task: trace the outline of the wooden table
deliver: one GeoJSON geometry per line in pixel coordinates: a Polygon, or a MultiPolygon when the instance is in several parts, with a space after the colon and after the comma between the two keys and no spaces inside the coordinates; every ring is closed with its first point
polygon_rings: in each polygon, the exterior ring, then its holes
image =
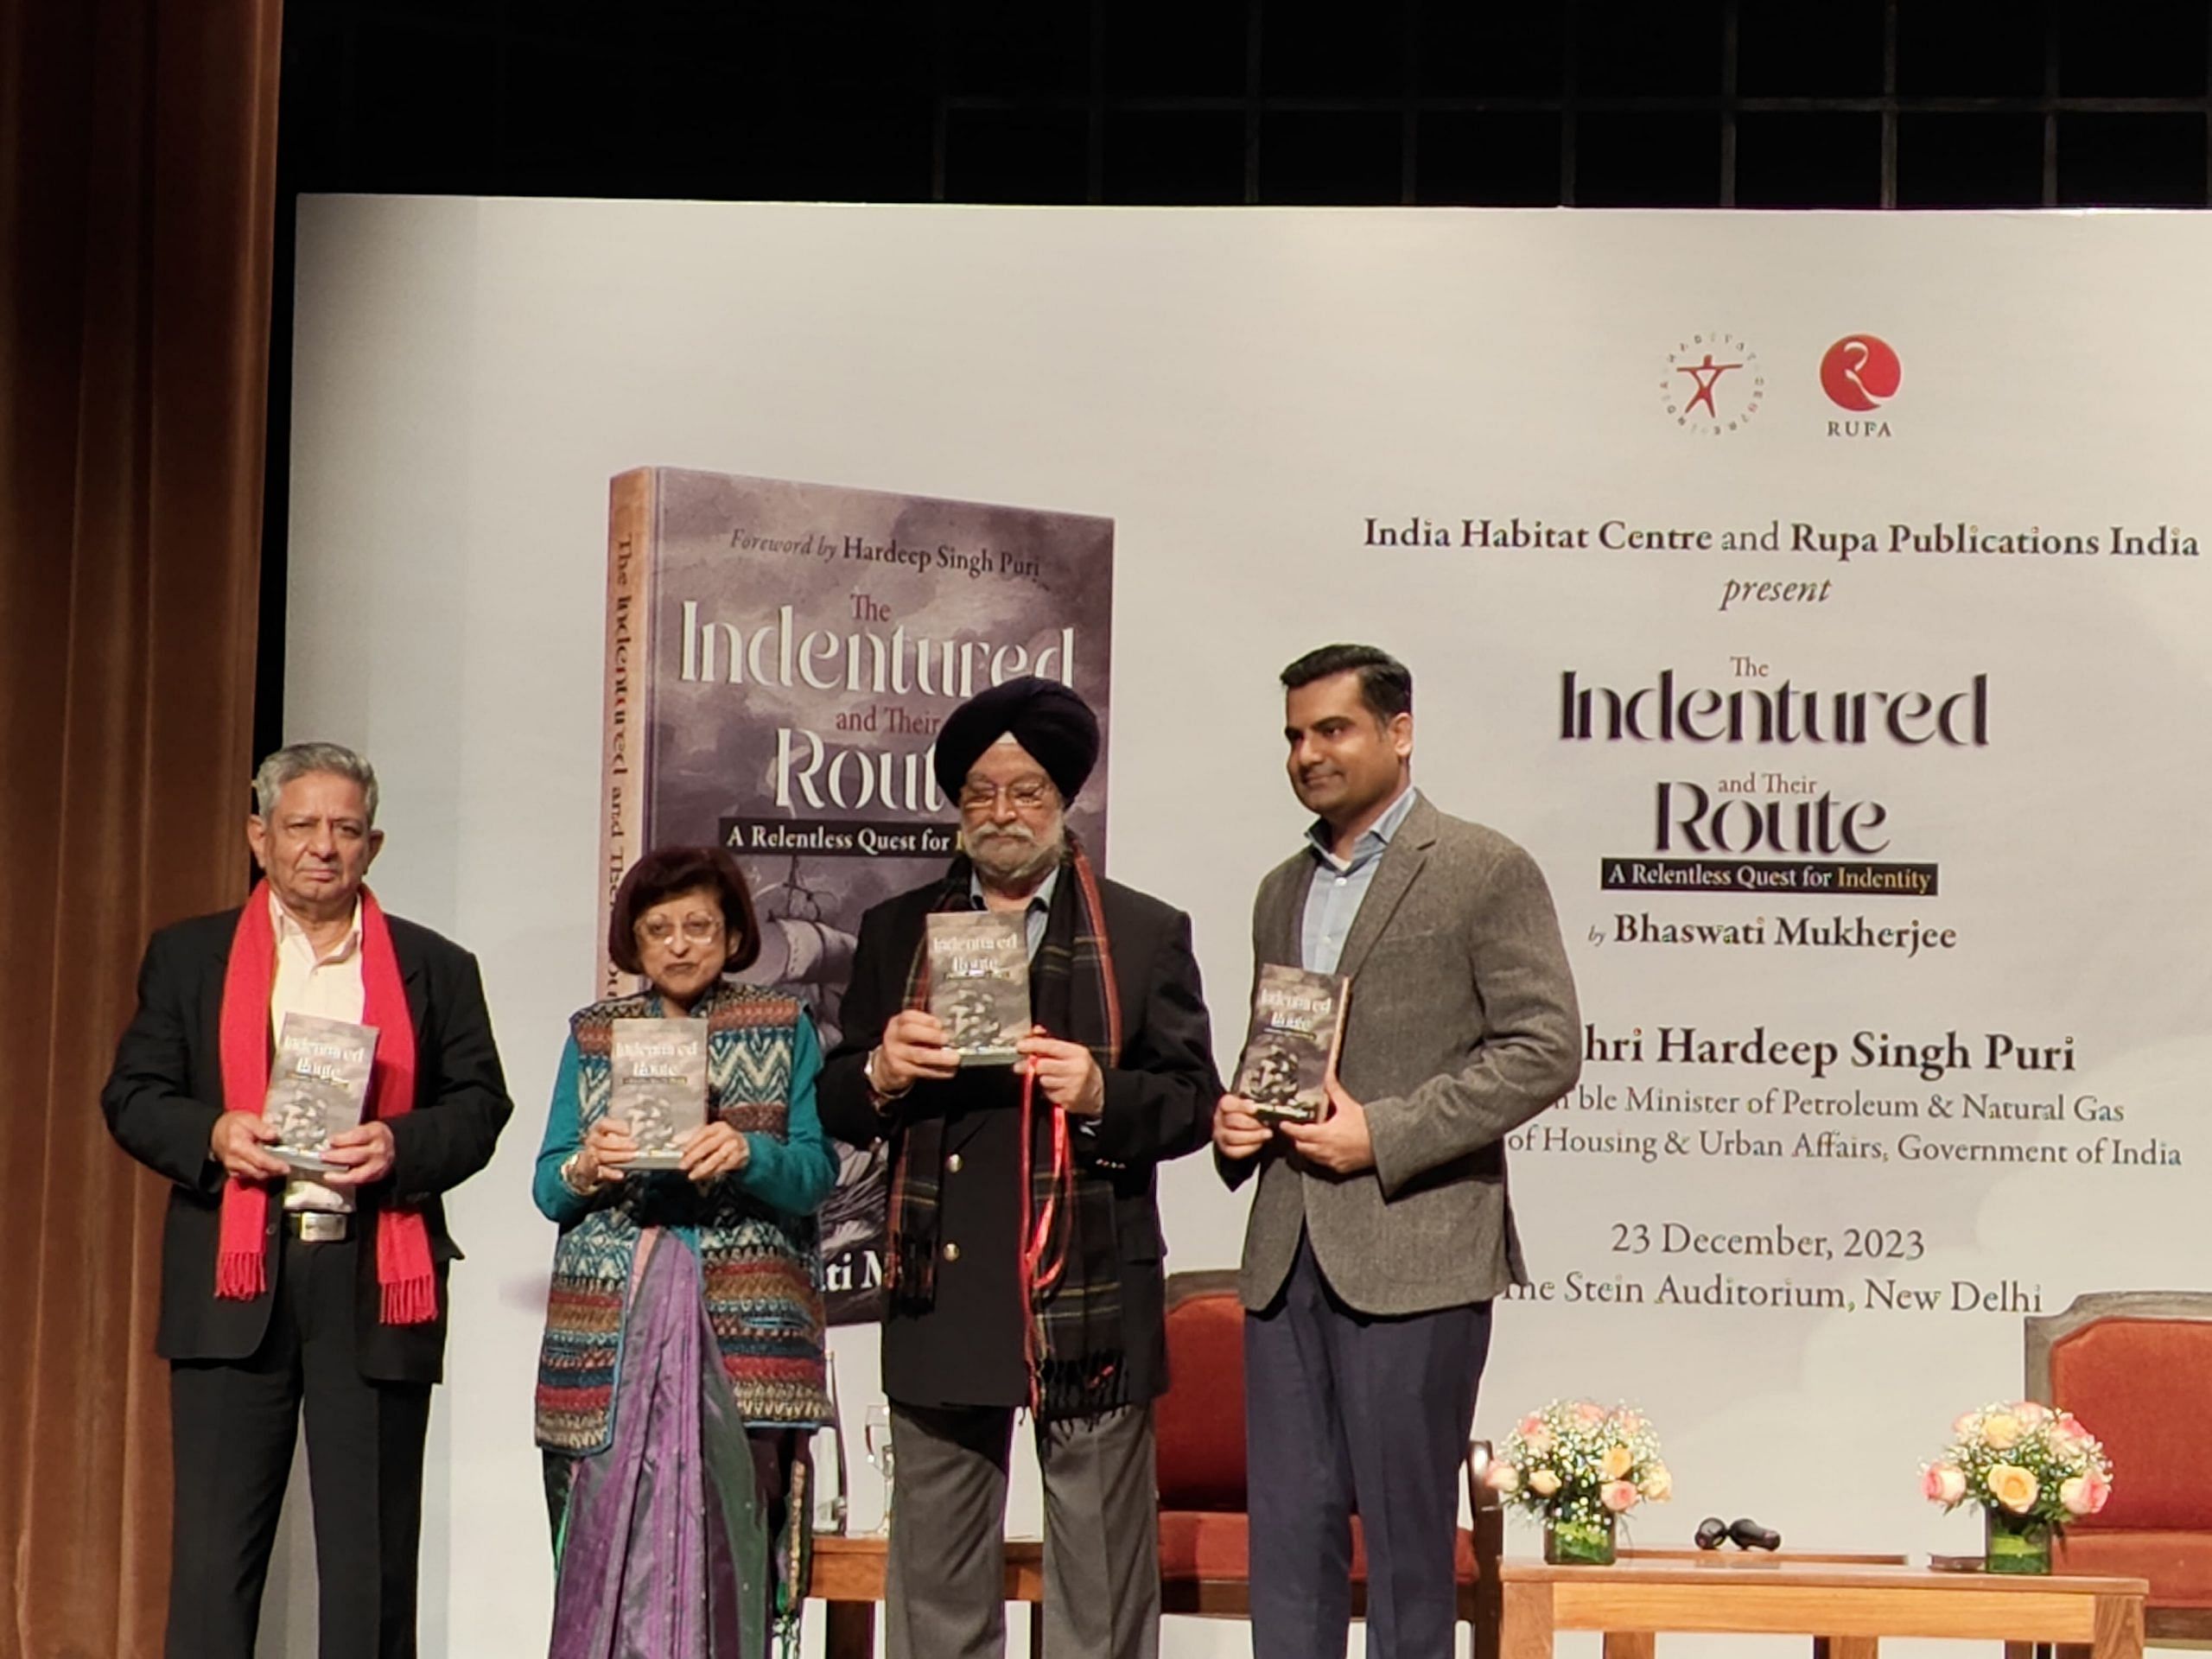
{"type": "Polygon", "coordinates": [[[1777,1567],[1824,1565],[1904,1567],[1910,1558],[1899,1553],[1813,1552],[1793,1549],[1779,1554],[1772,1552],[1747,1552],[1733,1548],[1709,1551],[1691,1548],[1658,1548],[1622,1547],[1618,1553],[1619,1560],[1660,1560],[1693,1564],[1706,1570],[1770,1571],[1777,1567]]]}
{"type": "Polygon", "coordinates": [[[1705,1562],[1664,1557],[1624,1558],[1611,1567],[1560,1566],[1522,1560],[1502,1562],[1501,1659],[1552,1659],[1554,1633],[1561,1629],[1603,1631],[1605,1659],[1654,1659],[1656,1632],[1792,1634],[1813,1637],[1815,1659],[1876,1659],[1881,1637],[1946,1637],[2056,1643],[2059,1659],[2141,1659],[2145,1582],[2139,1579],[1939,1572],[1897,1565],[1850,1565],[1749,1554],[1715,1555],[1705,1562]]]}
{"type": "MultiPolygon", "coordinates": [[[[817,1535],[813,1538],[813,1560],[808,1597],[825,1603],[824,1659],[874,1659],[875,1608],[884,1599],[887,1537],[883,1535],[817,1535]]],[[[1042,1652],[1043,1542],[1037,1539],[1007,1539],[1006,1542],[1005,1600],[1028,1604],[1028,1651],[1033,1659],[1042,1652]]]]}

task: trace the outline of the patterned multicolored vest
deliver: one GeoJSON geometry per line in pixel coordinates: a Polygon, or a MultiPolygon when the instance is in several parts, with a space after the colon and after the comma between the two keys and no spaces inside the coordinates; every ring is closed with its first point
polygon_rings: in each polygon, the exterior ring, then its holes
{"type": "MultiPolygon", "coordinates": [[[[703,1190],[663,1178],[629,1183],[561,1234],[556,1251],[537,1393],[537,1440],[543,1448],[584,1455],[609,1445],[635,1247],[645,1226],[680,1224],[696,1228],[708,1314],[742,1418],[750,1427],[813,1427],[829,1421],[818,1242],[814,1219],[775,1212],[725,1180],[703,1190]]],[[[692,1009],[709,1021],[709,1114],[742,1131],[785,1136],[798,1003],[754,987],[725,984],[692,1009]]],[[[573,1015],[572,1029],[579,1052],[580,1128],[583,1132],[607,1112],[611,1095],[610,1048],[614,1020],[660,1015],[659,999],[650,995],[599,1002],[573,1015]]]]}

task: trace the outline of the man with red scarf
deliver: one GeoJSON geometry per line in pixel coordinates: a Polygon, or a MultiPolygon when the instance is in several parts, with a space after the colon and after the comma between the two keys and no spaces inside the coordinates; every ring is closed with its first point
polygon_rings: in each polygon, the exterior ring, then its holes
{"type": "Polygon", "coordinates": [[[459,1255],[446,1230],[440,1195],[485,1166],[511,1110],[474,958],[431,931],[384,913],[363,880],[380,846],[374,771],[350,750],[319,742],[278,750],[258,770],[246,840],[264,875],[241,910],[181,922],[154,935],[141,967],[138,1009],[120,1042],[101,1106],[118,1141],[169,1181],[157,1351],[170,1362],[175,1494],[168,1659],[245,1659],[252,1653],[264,1585],[304,1402],[319,1580],[321,1659],[403,1659],[416,1653],[416,1575],[429,1387],[440,1379],[447,1318],[447,1264],[459,1255]],[[327,1172],[310,1180],[270,1153],[277,1133],[262,1116],[275,1041],[289,1013],[373,1027],[378,1035],[364,1122],[330,1139],[327,1172]]]}
{"type": "Polygon", "coordinates": [[[898,1483],[887,1567],[887,1651],[892,1659],[976,1659],[1004,1651],[1002,1528],[1011,1431],[1017,1409],[1032,1412],[1045,1491],[1045,1647],[1058,1659],[1148,1659],[1157,1652],[1159,1605],[1152,1402],[1166,1387],[1161,1237],[1154,1191],[1155,1165],[1205,1145],[1219,1089],[1187,916],[1096,873],[1065,817],[1096,760],[1100,737],[1093,712],[1065,685],[1024,677],[975,696],[948,717],[934,743],[934,775],[959,810],[962,852],[942,878],[874,906],[863,918],[842,1020],[845,1038],[826,1063],[817,1093],[825,1125],[855,1145],[889,1139],[892,1165],[881,1377],[890,1402],[898,1483]],[[976,909],[1011,916],[1027,936],[1031,1026],[1016,1066],[963,1065],[927,1009],[925,928],[931,912],[976,909]]]}

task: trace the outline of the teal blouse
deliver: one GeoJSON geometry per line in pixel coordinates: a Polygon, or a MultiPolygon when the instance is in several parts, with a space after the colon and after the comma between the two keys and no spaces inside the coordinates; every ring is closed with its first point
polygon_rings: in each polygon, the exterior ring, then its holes
{"type": "MultiPolygon", "coordinates": [[[[750,1152],[745,1166],[724,1177],[771,1208],[792,1217],[810,1217],[835,1185],[838,1165],[822,1127],[816,1103],[816,1083],[823,1065],[819,1042],[810,1020],[802,1014],[795,1029],[785,1140],[752,1131],[745,1135],[750,1152]]],[[[533,1182],[533,1198],[543,1214],[564,1227],[585,1216],[598,1200],[575,1192],[560,1176],[560,1166],[582,1144],[578,1051],[572,1033],[564,1043],[533,1182]]],[[[632,1179],[686,1180],[681,1172],[642,1172],[632,1179]]],[[[671,1229],[693,1243],[693,1228],[671,1229]]]]}

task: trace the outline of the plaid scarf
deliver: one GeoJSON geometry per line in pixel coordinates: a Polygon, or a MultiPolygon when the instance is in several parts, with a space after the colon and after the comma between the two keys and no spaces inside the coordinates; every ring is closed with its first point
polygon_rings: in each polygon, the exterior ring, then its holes
{"type": "MultiPolygon", "coordinates": [[[[1024,1077],[1020,1128],[1027,1185],[1021,1233],[1031,1410],[1042,1421],[1096,1414],[1126,1403],[1115,1191],[1107,1178],[1077,1166],[1071,1155],[1068,1115],[1043,1098],[1024,1077]]],[[[1084,1044],[1103,1071],[1117,1062],[1122,1032],[1110,948],[1095,872],[1071,835],[1040,944],[1028,971],[1032,1017],[1051,1034],[1084,1044]]],[[[887,1284],[894,1309],[918,1313],[934,1305],[946,1120],[934,1115],[906,1124],[893,1135],[887,1229],[887,1284]]],[[[964,855],[954,859],[931,907],[938,912],[969,909],[972,866],[964,855]]],[[[906,1007],[926,1007],[928,988],[926,932],[906,976],[906,1007]]]]}

